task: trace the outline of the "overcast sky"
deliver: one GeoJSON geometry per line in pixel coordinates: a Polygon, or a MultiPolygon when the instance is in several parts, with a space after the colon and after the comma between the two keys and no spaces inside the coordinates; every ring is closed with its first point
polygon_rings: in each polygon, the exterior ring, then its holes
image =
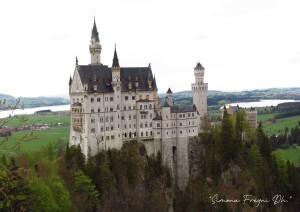
{"type": "Polygon", "coordinates": [[[90,64],[89,45],[94,16],[97,24],[102,51],[101,56],[102,63],[111,66],[115,42],[121,67],[147,66],[151,62],[152,70],[156,76],[159,92],[166,92],[169,86],[173,91],[190,90],[194,79],[193,70],[198,60],[205,68],[205,80],[209,85],[209,90],[217,90],[230,91],[277,87],[300,87],[299,73],[300,67],[300,1],[280,0],[148,0],[100,0],[70,1],[54,0],[49,1],[17,0],[0,2],[0,25],[1,29],[0,40],[0,59],[1,63],[0,88],[0,93],[9,94],[15,96],[41,96],[67,94],[69,77],[73,75],[76,55],[80,65],[90,64]]]}

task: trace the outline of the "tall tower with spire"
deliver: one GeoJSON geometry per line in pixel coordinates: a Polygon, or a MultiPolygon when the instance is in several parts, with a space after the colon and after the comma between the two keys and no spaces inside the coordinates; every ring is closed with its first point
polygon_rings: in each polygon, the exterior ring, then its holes
{"type": "Polygon", "coordinates": [[[204,83],[204,79],[205,69],[200,63],[201,62],[197,62],[197,64],[195,68],[194,69],[195,83],[192,84],[193,102],[193,103],[196,108],[198,115],[199,119],[198,120],[198,128],[200,131],[203,118],[207,115],[207,99],[208,83],[204,83]]]}
{"type": "Polygon", "coordinates": [[[101,47],[99,37],[95,20],[95,18],[94,17],[94,22],[92,31],[91,36],[90,44],[89,49],[91,57],[91,64],[94,65],[101,64],[100,53],[101,55],[101,47]]]}

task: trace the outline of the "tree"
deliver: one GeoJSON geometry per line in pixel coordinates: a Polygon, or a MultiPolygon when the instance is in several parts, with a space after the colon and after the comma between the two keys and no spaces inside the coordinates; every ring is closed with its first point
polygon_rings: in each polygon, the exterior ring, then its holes
{"type": "Polygon", "coordinates": [[[233,124],[230,116],[225,107],[223,117],[221,129],[221,133],[220,138],[221,136],[221,142],[220,147],[223,158],[226,161],[224,162],[229,162],[235,158],[237,153],[237,146],[234,141],[234,135],[233,124]]]}
{"type": "Polygon", "coordinates": [[[74,188],[75,190],[74,196],[75,202],[74,202],[77,207],[79,211],[95,211],[99,202],[99,194],[95,188],[95,185],[93,184],[91,179],[82,172],[84,171],[78,170],[75,174],[74,188]]]}

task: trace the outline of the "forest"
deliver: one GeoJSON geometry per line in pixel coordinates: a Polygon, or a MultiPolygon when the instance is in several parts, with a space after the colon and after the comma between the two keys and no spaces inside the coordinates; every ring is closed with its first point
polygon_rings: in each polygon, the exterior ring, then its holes
{"type": "Polygon", "coordinates": [[[30,153],[21,151],[18,143],[13,147],[5,148],[5,143],[10,142],[8,137],[1,138],[0,149],[0,211],[167,211],[171,209],[178,211],[300,211],[300,179],[299,168],[289,161],[284,161],[272,153],[272,147],[270,139],[263,131],[261,123],[256,129],[250,129],[245,120],[245,111],[241,110],[233,116],[228,115],[225,109],[223,121],[216,127],[211,126],[208,119],[203,124],[204,133],[198,134],[205,153],[201,157],[201,163],[197,164],[199,172],[191,174],[188,184],[184,191],[179,190],[168,168],[164,166],[160,154],[148,156],[143,144],[134,141],[126,142],[120,150],[112,149],[105,151],[99,151],[96,155],[85,158],[79,146],[59,147],[51,144],[37,151],[30,153]],[[244,195],[252,199],[243,204],[244,195]],[[254,200],[265,200],[258,203],[254,200]],[[233,202],[229,200],[236,200],[240,202],[233,202]]]}

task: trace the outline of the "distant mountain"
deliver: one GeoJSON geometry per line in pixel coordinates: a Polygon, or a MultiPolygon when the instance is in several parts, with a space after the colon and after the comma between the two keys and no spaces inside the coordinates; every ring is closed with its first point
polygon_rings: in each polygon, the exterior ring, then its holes
{"type": "Polygon", "coordinates": [[[0,98],[1,102],[0,106],[0,110],[4,110],[5,109],[9,106],[16,106],[19,108],[23,107],[24,106],[26,108],[38,107],[47,106],[62,105],[69,104],[70,102],[68,98],[56,97],[20,97],[16,98],[10,95],[2,94],[0,94],[0,98]]]}

